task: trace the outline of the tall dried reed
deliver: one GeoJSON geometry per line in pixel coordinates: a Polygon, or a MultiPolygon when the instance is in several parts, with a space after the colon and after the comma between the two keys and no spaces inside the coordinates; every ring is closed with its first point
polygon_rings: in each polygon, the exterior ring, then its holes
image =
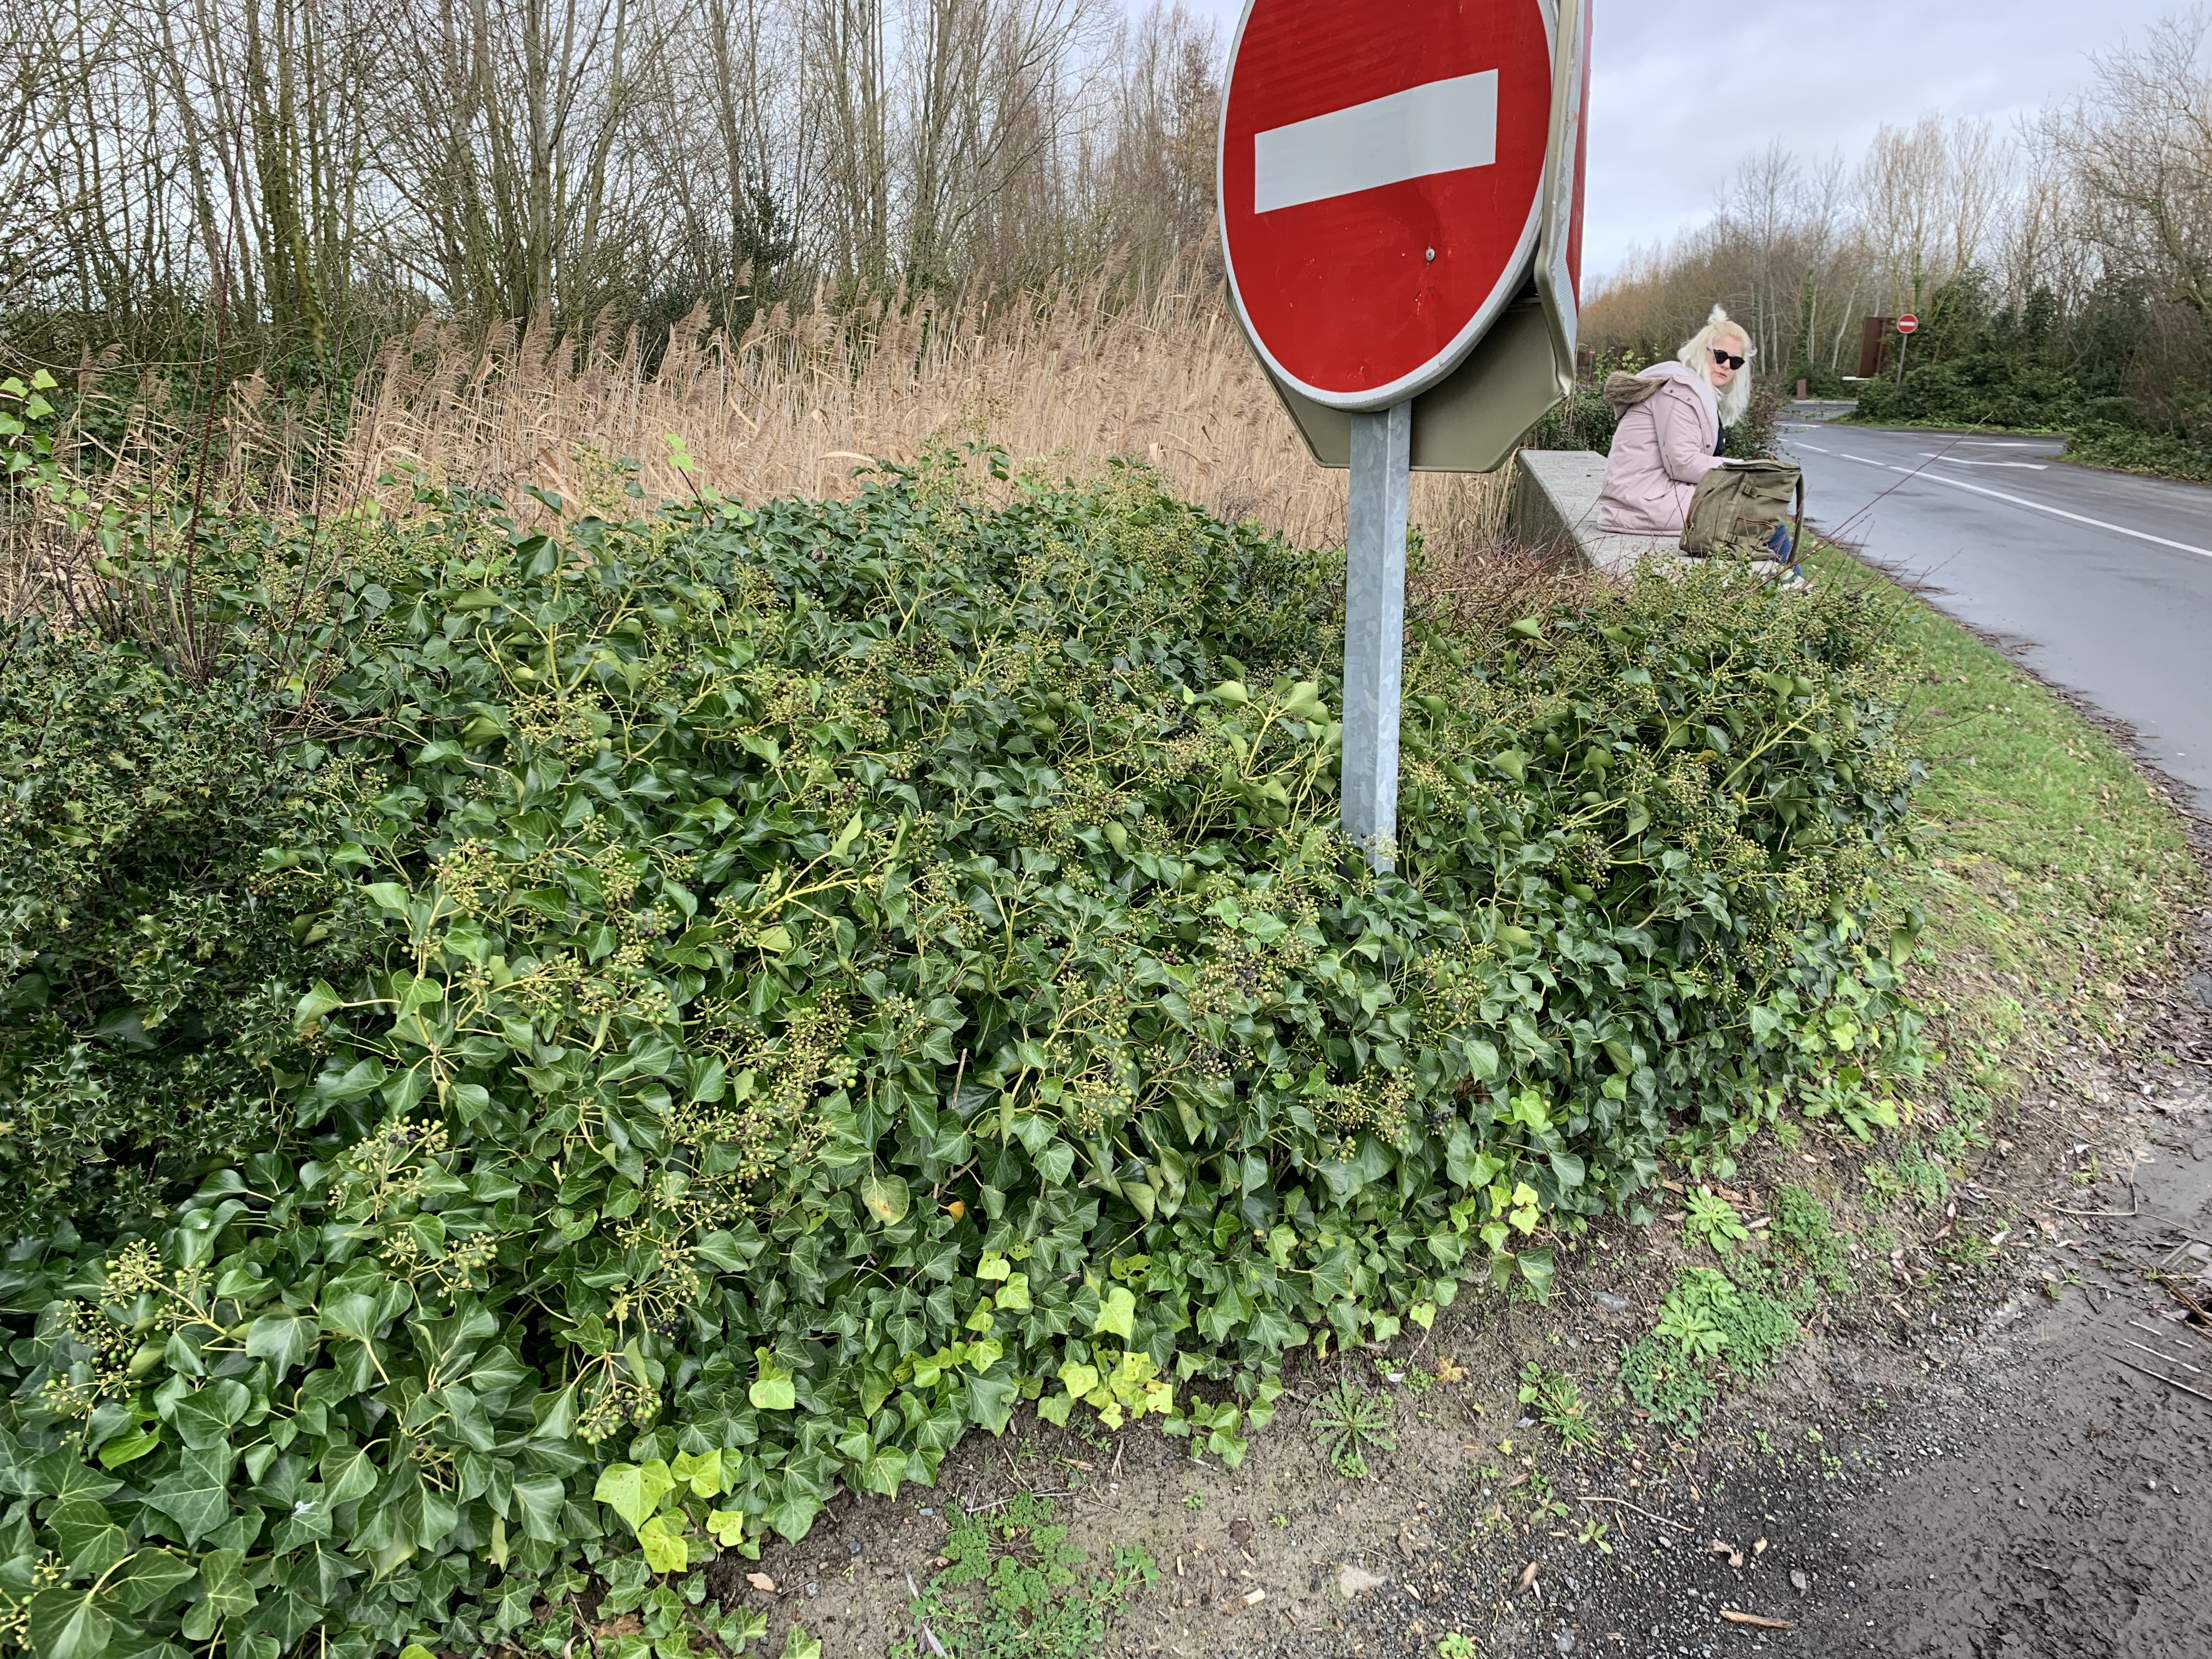
{"type": "MultiPolygon", "coordinates": [[[[655,362],[635,335],[564,342],[538,330],[483,334],[428,325],[392,343],[354,391],[347,419],[331,422],[252,376],[230,386],[211,410],[181,417],[157,385],[125,398],[101,392],[103,363],[88,359],[55,451],[101,506],[125,513],[171,542],[178,532],[159,522],[167,504],[226,514],[330,512],[373,498],[388,512],[410,511],[410,476],[494,493],[526,520],[587,508],[630,510],[622,488],[635,477],[649,501],[710,489],[741,500],[850,494],[873,461],[910,463],[931,448],[993,443],[1024,465],[1079,477],[1118,457],[1150,464],[1176,492],[1224,517],[1250,518],[1305,546],[1342,544],[1346,475],[1315,465],[1224,307],[1219,289],[1195,294],[1168,286],[1141,305],[1113,307],[1097,288],[956,307],[796,308],[769,313],[738,339],[690,322],[673,331],[655,362]]],[[[13,491],[0,504],[0,617],[76,605],[92,593],[93,537],[50,501],[13,491]]],[[[1454,565],[1502,543],[1504,477],[1415,476],[1411,509],[1431,556],[1454,565]]]]}
{"type": "MultiPolygon", "coordinates": [[[[361,388],[344,445],[347,474],[366,479],[413,468],[436,483],[489,489],[523,511],[537,513],[529,489],[579,503],[605,490],[612,462],[635,462],[647,497],[663,500],[702,488],[741,500],[845,495],[872,459],[908,464],[930,447],[988,440],[1023,464],[1080,475],[1117,456],[1149,462],[1177,493],[1229,519],[1251,518],[1304,545],[1342,543],[1346,475],[1316,467],[1215,290],[1200,295],[1168,289],[1140,306],[1109,308],[1095,289],[948,309],[926,305],[855,315],[819,307],[769,313],[738,339],[690,324],[676,329],[658,363],[650,363],[635,335],[575,346],[534,331],[477,345],[456,330],[426,327],[392,346],[361,388]]],[[[1503,521],[1502,477],[1421,475],[1413,482],[1413,512],[1431,543],[1462,545],[1493,540],[1503,521]]]]}

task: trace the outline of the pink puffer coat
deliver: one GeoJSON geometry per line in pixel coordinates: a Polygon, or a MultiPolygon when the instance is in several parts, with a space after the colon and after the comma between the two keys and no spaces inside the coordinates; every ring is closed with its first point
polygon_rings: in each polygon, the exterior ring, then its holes
{"type": "Polygon", "coordinates": [[[1616,373],[1607,382],[1604,395],[1621,410],[1605,471],[1598,506],[1598,526],[1607,532],[1679,536],[1685,525],[1698,481],[1720,463],[1718,406],[1713,386],[1680,362],[1668,360],[1632,376],[1616,373]]]}

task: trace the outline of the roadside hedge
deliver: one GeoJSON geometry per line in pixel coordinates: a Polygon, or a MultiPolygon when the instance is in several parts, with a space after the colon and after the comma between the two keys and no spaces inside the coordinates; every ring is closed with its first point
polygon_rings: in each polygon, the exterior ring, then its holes
{"type": "Polygon", "coordinates": [[[28,629],[8,669],[64,712],[0,726],[10,906],[0,1043],[0,1164],[14,1243],[0,1276],[9,1399],[0,1414],[0,1636],[53,1659],[140,1653],[476,1651],[514,1635],[592,1568],[631,1599],[724,1549],[802,1534],[836,1488],[892,1494],[1029,1401],[1048,1420],[1146,1419],[1231,1462],[1270,1414],[1285,1355],[1390,1338],[1479,1277],[1540,1294],[1579,1216],[1639,1210],[1663,1149],[1713,1159],[1785,1107],[1864,1128],[1913,1054],[1878,877],[1896,854],[1912,768],[1893,732],[1884,617],[1849,594],[1785,595],[1719,569],[1516,623],[1510,649],[1481,656],[1438,619],[1415,624],[1397,875],[1375,875],[1333,828],[1337,652],[1329,560],[1203,517],[1127,471],[1080,487],[1014,479],[994,505],[944,468],[890,473],[849,502],[716,503],[523,535],[485,503],[428,495],[411,522],[213,525],[202,555],[237,645],[227,674],[197,690],[145,646],[28,629]],[[343,553],[326,605],[299,605],[302,569],[343,553]]]}

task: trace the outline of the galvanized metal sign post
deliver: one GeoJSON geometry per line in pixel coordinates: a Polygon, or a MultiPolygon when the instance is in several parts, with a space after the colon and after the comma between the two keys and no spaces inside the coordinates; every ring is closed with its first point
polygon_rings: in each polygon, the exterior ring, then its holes
{"type": "Polygon", "coordinates": [[[1349,467],[1341,817],[1346,832],[1386,868],[1395,848],[1409,470],[1489,471],[1502,463],[1529,425],[1572,390],[1590,0],[1248,0],[1232,51],[1221,125],[1217,179],[1228,282],[1240,322],[1319,464],[1349,467]]]}

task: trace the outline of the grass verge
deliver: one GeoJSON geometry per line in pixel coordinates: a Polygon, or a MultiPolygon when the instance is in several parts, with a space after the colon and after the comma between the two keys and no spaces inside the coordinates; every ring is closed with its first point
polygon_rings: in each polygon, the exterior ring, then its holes
{"type": "MultiPolygon", "coordinates": [[[[1964,627],[1923,602],[1904,607],[1906,642],[1920,663],[1904,718],[1929,775],[1916,796],[1916,836],[1926,857],[1915,884],[1928,921],[1915,961],[1918,991],[1944,1038],[1949,1084],[1989,1094],[2057,1033],[2077,1030],[2104,1043],[2123,1035],[2129,981],[2165,967],[2181,933],[2183,910],[2203,883],[2172,799],[2138,771],[2113,736],[1964,627]]],[[[1863,589],[1894,593],[1897,585],[1838,551],[1822,548],[1813,560],[1824,578],[1863,589]]]]}

